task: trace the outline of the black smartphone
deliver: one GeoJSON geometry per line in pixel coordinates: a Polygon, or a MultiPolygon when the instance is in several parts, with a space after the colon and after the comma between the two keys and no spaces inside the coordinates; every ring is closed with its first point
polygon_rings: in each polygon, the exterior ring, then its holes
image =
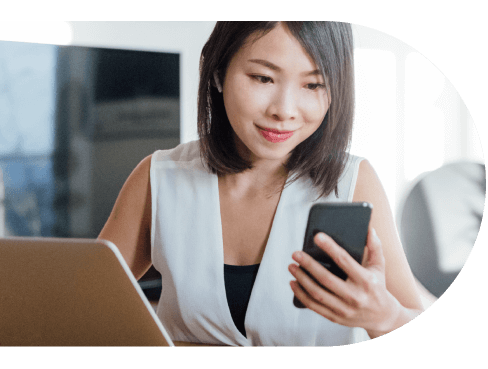
{"type": "MultiPolygon", "coordinates": [[[[353,203],[318,203],[313,205],[310,210],[304,241],[303,251],[310,255],[322,265],[334,274],[344,280],[347,280],[347,274],[341,269],[337,265],[327,254],[314,243],[313,238],[317,233],[322,232],[330,236],[335,242],[346,250],[358,263],[362,262],[364,250],[367,240],[369,223],[373,206],[369,203],[365,202],[357,202],[353,203]]],[[[306,308],[295,296],[293,302],[296,307],[301,308],[306,308]]],[[[320,285],[303,267],[302,270],[320,285]]]]}

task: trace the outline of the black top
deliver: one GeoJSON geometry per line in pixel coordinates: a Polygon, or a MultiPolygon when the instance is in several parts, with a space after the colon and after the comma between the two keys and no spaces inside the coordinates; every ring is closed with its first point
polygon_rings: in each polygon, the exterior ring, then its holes
{"type": "Polygon", "coordinates": [[[230,265],[224,264],[224,275],[226,294],[231,315],[236,326],[241,333],[247,338],[244,325],[245,316],[250,298],[254,282],[256,278],[260,264],[242,266],[230,265]]]}

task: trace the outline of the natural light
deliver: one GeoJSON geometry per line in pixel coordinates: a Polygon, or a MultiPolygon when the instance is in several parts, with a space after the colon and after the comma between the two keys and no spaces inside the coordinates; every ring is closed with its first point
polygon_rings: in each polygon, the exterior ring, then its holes
{"type": "Polygon", "coordinates": [[[396,167],[397,163],[396,152],[396,80],[395,57],[392,52],[379,50],[365,49],[355,49],[356,96],[356,109],[351,153],[368,159],[376,170],[384,186],[392,206],[395,206],[396,167]]]}
{"type": "Polygon", "coordinates": [[[407,56],[406,65],[405,127],[404,132],[405,140],[404,144],[406,154],[404,160],[406,179],[410,181],[416,178],[419,174],[439,168],[444,163],[444,148],[446,119],[445,110],[440,107],[438,102],[443,93],[445,84],[445,78],[435,66],[418,53],[412,53],[407,56]]]}
{"type": "Polygon", "coordinates": [[[473,135],[469,135],[471,124],[468,115],[457,93],[441,72],[419,53],[415,52],[397,55],[392,51],[370,48],[355,48],[356,95],[356,110],[351,150],[352,154],[365,157],[370,161],[380,177],[395,215],[397,207],[401,205],[403,193],[426,173],[434,170],[446,163],[467,156],[472,148],[473,135]]]}

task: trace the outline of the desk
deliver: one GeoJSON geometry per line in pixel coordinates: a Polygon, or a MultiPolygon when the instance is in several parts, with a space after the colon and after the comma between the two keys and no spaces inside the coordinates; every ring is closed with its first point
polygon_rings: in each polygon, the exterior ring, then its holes
{"type": "Polygon", "coordinates": [[[198,343],[186,342],[178,341],[174,341],[175,346],[180,347],[190,346],[193,347],[197,346],[204,347],[229,347],[231,346],[223,345],[204,344],[198,343]]]}

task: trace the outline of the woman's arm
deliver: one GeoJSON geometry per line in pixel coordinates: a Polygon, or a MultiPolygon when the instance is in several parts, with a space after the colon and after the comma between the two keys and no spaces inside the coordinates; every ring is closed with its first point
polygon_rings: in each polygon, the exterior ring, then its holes
{"type": "Polygon", "coordinates": [[[365,252],[362,265],[358,263],[329,237],[320,238],[320,234],[315,236],[315,243],[326,252],[349,277],[346,281],[340,279],[303,252],[295,252],[292,258],[311,273],[326,289],[319,286],[294,264],[290,265],[290,272],[297,278],[297,282],[292,281],[291,285],[295,294],[304,305],[336,323],[348,326],[364,327],[372,338],[389,332],[410,321],[422,311],[422,305],[418,292],[399,239],[385,192],[374,170],[367,161],[363,161],[360,167],[353,201],[366,201],[373,204],[373,209],[365,252]]]}
{"type": "Polygon", "coordinates": [[[367,160],[363,160],[360,164],[357,182],[353,198],[354,202],[360,202],[365,201],[373,204],[373,208],[370,226],[375,229],[379,239],[381,240],[382,249],[385,260],[385,267],[386,287],[398,300],[404,307],[415,309],[422,309],[422,304],[419,292],[416,286],[416,282],[407,261],[397,230],[389,203],[384,189],[375,171],[371,165],[367,160]]]}
{"type": "Polygon", "coordinates": [[[152,264],[151,259],[151,246],[150,241],[151,219],[151,199],[150,174],[151,156],[148,156],[140,162],[130,175],[121,190],[116,201],[113,209],[107,221],[98,238],[108,240],[114,243],[118,248],[130,268],[136,279],[139,279],[145,274],[152,264]]]}

